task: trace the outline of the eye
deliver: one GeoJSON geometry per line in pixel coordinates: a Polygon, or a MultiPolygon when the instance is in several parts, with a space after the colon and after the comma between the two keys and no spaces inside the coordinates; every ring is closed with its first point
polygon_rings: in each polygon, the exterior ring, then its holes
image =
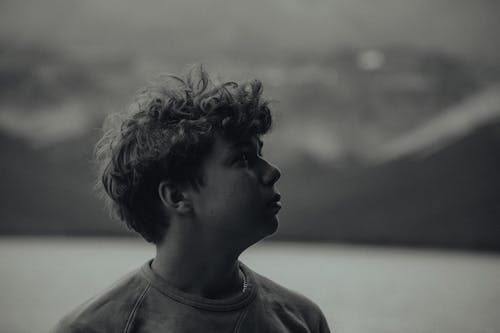
{"type": "Polygon", "coordinates": [[[246,165],[248,164],[250,160],[248,152],[244,152],[246,151],[239,153],[238,157],[236,158],[236,162],[240,164],[244,164],[246,165]]]}

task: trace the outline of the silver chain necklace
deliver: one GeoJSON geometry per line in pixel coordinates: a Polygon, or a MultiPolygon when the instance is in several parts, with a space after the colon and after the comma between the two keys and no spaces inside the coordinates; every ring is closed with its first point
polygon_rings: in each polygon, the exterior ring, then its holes
{"type": "Polygon", "coordinates": [[[241,268],[240,266],[240,270],[243,276],[243,282],[242,293],[246,293],[245,292],[248,286],[248,282],[246,276],[244,272],[241,268]]]}

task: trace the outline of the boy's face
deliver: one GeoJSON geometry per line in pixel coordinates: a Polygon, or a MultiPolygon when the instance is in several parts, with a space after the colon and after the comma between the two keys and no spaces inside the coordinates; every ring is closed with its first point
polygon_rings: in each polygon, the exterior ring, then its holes
{"type": "Polygon", "coordinates": [[[222,240],[245,241],[250,245],[275,232],[278,226],[278,219],[276,215],[280,208],[278,192],[275,185],[281,174],[277,168],[266,161],[261,154],[262,141],[258,138],[254,137],[244,142],[230,142],[217,135],[212,151],[202,164],[202,172],[204,183],[197,192],[193,192],[193,207],[196,218],[211,235],[220,236],[222,240]]]}

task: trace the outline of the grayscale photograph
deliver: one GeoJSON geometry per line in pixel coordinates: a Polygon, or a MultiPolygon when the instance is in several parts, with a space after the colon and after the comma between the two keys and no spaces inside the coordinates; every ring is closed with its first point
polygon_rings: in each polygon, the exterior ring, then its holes
{"type": "Polygon", "coordinates": [[[499,333],[500,327],[500,2],[489,0],[355,0],[212,0],[200,1],[178,0],[67,0],[23,1],[3,0],[0,6],[0,333],[148,333],[160,332],[183,333],[499,333]]]}

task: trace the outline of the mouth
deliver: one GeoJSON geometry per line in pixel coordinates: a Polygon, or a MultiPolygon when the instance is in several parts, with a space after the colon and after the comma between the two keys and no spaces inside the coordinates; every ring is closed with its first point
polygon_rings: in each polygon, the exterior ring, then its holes
{"type": "Polygon", "coordinates": [[[281,208],[281,201],[280,203],[281,195],[279,194],[275,194],[272,198],[267,204],[266,207],[268,208],[276,214],[281,208]]]}

